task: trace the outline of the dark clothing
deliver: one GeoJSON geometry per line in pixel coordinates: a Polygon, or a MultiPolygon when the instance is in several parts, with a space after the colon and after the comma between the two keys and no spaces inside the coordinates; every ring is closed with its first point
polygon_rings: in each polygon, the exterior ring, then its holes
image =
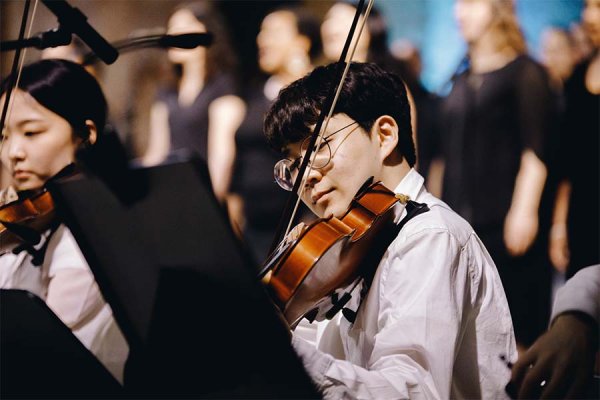
{"type": "Polygon", "coordinates": [[[440,139],[439,116],[441,99],[434,94],[427,91],[421,84],[410,89],[413,97],[416,109],[417,137],[416,145],[417,155],[417,168],[420,174],[427,180],[430,166],[432,161],[440,155],[440,139]]]}
{"type": "Polygon", "coordinates": [[[254,252],[258,261],[262,261],[266,258],[268,250],[274,237],[279,219],[283,211],[289,193],[280,188],[274,181],[273,168],[276,163],[282,156],[270,148],[263,133],[263,122],[265,114],[271,106],[271,101],[265,97],[263,90],[264,84],[248,88],[248,93],[243,96],[247,106],[246,116],[238,130],[236,136],[237,155],[232,186],[232,191],[237,193],[243,198],[246,223],[244,234],[246,240],[254,252]]]}
{"type": "Polygon", "coordinates": [[[162,90],[158,96],[158,100],[166,104],[168,108],[169,118],[170,142],[170,150],[173,151],[184,149],[192,150],[199,155],[202,159],[207,160],[208,146],[209,106],[211,102],[220,97],[235,94],[235,88],[233,78],[225,74],[220,74],[213,79],[207,82],[192,104],[188,106],[183,106],[179,104],[177,91],[173,89],[169,90],[162,90]]]}
{"type": "Polygon", "coordinates": [[[553,127],[555,117],[555,99],[550,88],[547,75],[542,67],[526,56],[520,56],[499,70],[481,74],[472,74],[468,71],[458,76],[454,86],[443,107],[443,126],[445,131],[442,135],[446,168],[443,189],[443,199],[474,226],[496,225],[502,224],[510,206],[521,156],[525,149],[532,149],[540,159],[544,159],[544,140],[553,127]]]}
{"type": "Polygon", "coordinates": [[[457,76],[452,91],[443,104],[442,119],[444,130],[441,134],[445,164],[443,199],[472,225],[481,238],[496,264],[503,283],[511,311],[518,343],[530,344],[545,330],[550,311],[550,268],[545,261],[545,248],[540,234],[531,248],[523,257],[513,257],[508,254],[503,239],[504,220],[510,208],[522,153],[528,149],[534,151],[538,158],[545,160],[546,142],[557,127],[557,100],[551,89],[548,76],[543,68],[527,56],[521,56],[497,70],[481,74],[471,73],[469,69],[457,76]]]}
{"type": "Polygon", "coordinates": [[[568,232],[571,261],[567,271],[567,277],[570,277],[583,267],[600,263],[599,247],[600,243],[599,227],[600,223],[600,216],[599,212],[600,204],[599,190],[600,180],[599,150],[600,124],[600,95],[589,92],[585,85],[585,76],[591,61],[587,60],[575,68],[570,79],[566,82],[564,90],[565,98],[565,121],[561,134],[561,144],[558,156],[560,177],[571,182],[572,189],[569,207],[568,222],[568,232]]]}

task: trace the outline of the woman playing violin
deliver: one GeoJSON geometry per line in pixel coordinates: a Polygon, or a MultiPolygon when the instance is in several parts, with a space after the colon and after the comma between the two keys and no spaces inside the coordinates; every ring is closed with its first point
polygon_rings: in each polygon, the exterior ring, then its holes
{"type": "MultiPolygon", "coordinates": [[[[504,389],[510,374],[498,356],[516,359],[515,341],[508,305],[494,263],[472,228],[446,205],[426,191],[423,178],[413,169],[416,159],[411,133],[410,110],[404,85],[400,78],[383,70],[374,64],[352,63],[338,102],[324,133],[311,169],[306,173],[306,186],[300,189],[299,195],[305,204],[320,217],[341,216],[363,184],[371,177],[396,193],[406,194],[411,200],[427,204],[430,210],[408,221],[388,248],[372,276],[357,287],[345,311],[332,320],[320,324],[317,343],[306,340],[297,329],[292,342],[315,383],[326,398],[505,398],[504,389]]],[[[318,69],[282,90],[265,119],[265,132],[270,144],[286,156],[275,166],[275,179],[285,190],[292,188],[309,137],[335,74],[335,63],[318,69]]],[[[399,222],[407,212],[398,204],[394,221],[399,222]]]]}
{"type": "MultiPolygon", "coordinates": [[[[13,185],[19,191],[39,190],[43,188],[46,182],[74,162],[76,152],[84,146],[91,146],[100,138],[105,122],[107,110],[105,98],[96,80],[79,65],[63,60],[44,60],[24,67],[17,88],[13,91],[12,106],[4,131],[1,155],[3,165],[13,178],[13,185]]],[[[128,351],[126,342],[114,320],[109,305],[105,303],[93,276],[70,231],[65,225],[55,222],[42,235],[41,241],[33,246],[19,246],[0,256],[0,287],[28,290],[46,301],[48,305],[90,351],[95,354],[117,378],[121,379],[123,365],[128,351]]],[[[6,78],[0,89],[0,107],[4,104],[10,80],[6,78]]]]}

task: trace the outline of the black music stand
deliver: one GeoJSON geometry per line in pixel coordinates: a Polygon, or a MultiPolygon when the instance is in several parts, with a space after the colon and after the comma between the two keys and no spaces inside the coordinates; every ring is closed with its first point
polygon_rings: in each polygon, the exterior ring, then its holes
{"type": "Polygon", "coordinates": [[[120,184],[110,186],[94,176],[55,183],[50,189],[59,211],[72,231],[95,276],[100,287],[130,345],[130,356],[125,375],[125,387],[131,395],[170,397],[177,396],[303,398],[314,398],[318,396],[290,344],[289,334],[256,278],[257,268],[237,240],[211,190],[206,165],[196,159],[153,167],[123,171],[120,184]]]}
{"type": "Polygon", "coordinates": [[[41,299],[27,291],[11,289],[7,290],[1,289],[0,297],[0,397],[4,399],[9,398],[122,398],[124,394],[122,387],[87,348],[83,345],[41,299]]]}

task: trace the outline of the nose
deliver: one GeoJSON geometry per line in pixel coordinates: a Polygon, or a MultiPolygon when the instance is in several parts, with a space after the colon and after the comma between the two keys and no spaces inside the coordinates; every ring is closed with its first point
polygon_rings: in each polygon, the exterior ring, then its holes
{"type": "Polygon", "coordinates": [[[15,162],[21,160],[25,158],[25,151],[21,141],[16,138],[14,134],[9,136],[5,137],[3,145],[2,153],[6,154],[9,160],[14,163],[15,162]]]}
{"type": "Polygon", "coordinates": [[[309,166],[306,173],[305,174],[307,177],[306,182],[306,186],[307,188],[311,188],[321,180],[323,176],[323,171],[322,173],[321,169],[315,168],[310,168],[310,166],[309,166]]]}

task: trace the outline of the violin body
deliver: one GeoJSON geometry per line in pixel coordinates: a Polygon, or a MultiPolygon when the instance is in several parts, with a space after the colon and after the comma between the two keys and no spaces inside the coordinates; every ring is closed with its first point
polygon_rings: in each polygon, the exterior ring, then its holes
{"type": "Polygon", "coordinates": [[[363,262],[367,257],[374,241],[385,228],[393,223],[393,206],[400,201],[393,192],[384,187],[381,183],[374,183],[355,196],[347,212],[340,218],[332,217],[318,220],[304,229],[298,238],[281,249],[270,261],[272,265],[270,272],[263,280],[276,303],[292,328],[308,313],[314,310],[325,299],[341,288],[347,287],[357,280],[368,266],[363,262]]]}
{"type": "Polygon", "coordinates": [[[43,190],[33,195],[24,197],[6,204],[0,207],[0,254],[10,250],[18,245],[26,243],[32,245],[38,244],[36,243],[31,243],[31,237],[35,237],[49,228],[55,217],[54,203],[49,191],[43,190]]]}

